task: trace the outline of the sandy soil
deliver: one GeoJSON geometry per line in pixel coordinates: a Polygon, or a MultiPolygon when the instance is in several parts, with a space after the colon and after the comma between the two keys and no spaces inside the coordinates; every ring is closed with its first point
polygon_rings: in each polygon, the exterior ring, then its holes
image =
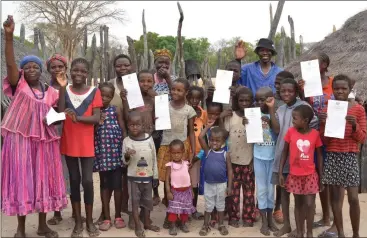
{"type": "MultiPolygon", "coordinates": [[[[168,231],[162,228],[165,212],[165,206],[161,204],[159,206],[155,207],[152,213],[152,219],[155,224],[161,227],[161,231],[157,233],[150,231],[145,232],[147,237],[169,237],[168,231]]],[[[66,208],[63,212],[64,220],[59,225],[51,227],[58,232],[60,237],[70,237],[71,232],[74,225],[73,219],[71,217],[71,207],[69,203],[67,210],[66,208]]],[[[259,231],[261,223],[257,222],[253,228],[229,228],[229,236],[234,237],[263,237],[259,231]]],[[[15,217],[2,216],[2,237],[12,237],[15,233],[17,221],[15,217]]],[[[100,237],[135,237],[134,232],[127,228],[118,230],[113,227],[107,232],[101,232],[100,237]]],[[[38,218],[36,214],[27,216],[27,223],[26,232],[28,237],[37,237],[36,233],[38,221],[38,218]]],[[[94,218],[97,219],[101,210],[101,203],[99,197],[99,179],[97,173],[94,176],[95,199],[94,218]]],[[[350,237],[352,235],[352,231],[349,219],[349,208],[347,198],[345,198],[345,202],[343,207],[345,235],[350,237]]],[[[185,234],[181,232],[179,232],[178,236],[187,237],[198,237],[198,233],[202,225],[202,221],[192,221],[189,225],[190,233],[185,234]]],[[[367,213],[361,211],[360,231],[360,237],[367,237],[367,213]]],[[[362,211],[367,211],[367,194],[359,194],[361,210],[362,211]]],[[[314,220],[319,220],[321,217],[321,207],[318,197],[317,200],[317,214],[314,220]]],[[[204,205],[204,200],[202,196],[199,196],[199,201],[198,210],[202,212],[204,205]]],[[[214,237],[220,236],[218,230],[212,229],[208,236],[214,237]]],[[[314,230],[314,235],[315,237],[322,232],[326,228],[319,228],[314,230]]],[[[291,202],[291,212],[292,226],[295,227],[293,212],[293,202],[291,202]]],[[[113,201],[111,204],[111,214],[114,214],[113,201]]],[[[128,219],[126,214],[122,215],[127,223],[128,219]]],[[[86,231],[84,231],[84,237],[88,237],[86,231]]],[[[53,214],[49,214],[49,219],[53,214]]],[[[160,186],[161,190],[164,186],[160,186]]]]}

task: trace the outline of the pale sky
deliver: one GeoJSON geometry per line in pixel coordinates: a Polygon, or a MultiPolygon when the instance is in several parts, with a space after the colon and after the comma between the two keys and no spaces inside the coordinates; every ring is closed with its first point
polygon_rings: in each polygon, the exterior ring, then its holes
{"type": "MultiPolygon", "coordinates": [[[[274,16],[277,6],[277,1],[181,1],[180,3],[185,15],[182,31],[182,35],[190,38],[207,37],[212,44],[221,39],[229,39],[233,37],[239,36],[245,41],[253,43],[260,38],[267,37],[270,29],[269,7],[269,3],[272,3],[274,16]]],[[[287,18],[290,14],[294,20],[296,41],[299,42],[299,35],[302,35],[305,43],[319,41],[332,32],[333,24],[339,30],[346,20],[357,13],[367,9],[367,1],[286,1],[283,10],[277,31],[283,26],[289,36],[290,28],[287,18]]],[[[147,31],[155,32],[161,35],[176,35],[179,16],[176,1],[157,1],[153,2],[135,1],[122,1],[116,3],[116,7],[122,8],[126,11],[128,20],[124,25],[120,24],[109,24],[110,29],[109,32],[117,38],[121,44],[126,45],[126,34],[137,40],[142,33],[141,15],[144,8],[147,27],[147,31]]],[[[6,20],[7,15],[12,14],[17,25],[15,31],[19,36],[20,23],[16,20],[20,18],[16,9],[16,4],[10,1],[2,1],[1,14],[2,12],[1,21],[6,20]]],[[[28,30],[25,35],[32,35],[32,32],[28,30]]]]}

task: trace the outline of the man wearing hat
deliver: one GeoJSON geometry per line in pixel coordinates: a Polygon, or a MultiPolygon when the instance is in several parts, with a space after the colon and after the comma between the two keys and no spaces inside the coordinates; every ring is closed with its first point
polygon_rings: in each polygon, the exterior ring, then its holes
{"type": "MultiPolygon", "coordinates": [[[[253,91],[253,95],[255,95],[257,90],[262,87],[271,87],[275,94],[275,80],[276,76],[279,72],[283,71],[283,69],[274,64],[271,60],[277,53],[274,47],[273,41],[265,38],[261,38],[258,43],[255,49],[255,53],[259,56],[259,60],[255,62],[247,64],[242,66],[241,77],[238,82],[241,85],[245,86],[249,88],[253,91]]],[[[237,61],[244,57],[244,54],[240,55],[236,55],[237,61]]]]}

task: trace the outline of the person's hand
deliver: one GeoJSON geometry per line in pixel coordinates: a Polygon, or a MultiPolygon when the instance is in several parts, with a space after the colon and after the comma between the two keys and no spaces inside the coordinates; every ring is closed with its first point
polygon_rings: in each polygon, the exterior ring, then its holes
{"type": "Polygon", "coordinates": [[[230,96],[233,97],[235,96],[236,91],[237,87],[236,86],[232,86],[228,89],[230,89],[230,96]]]}
{"type": "Polygon", "coordinates": [[[61,87],[66,87],[68,83],[66,75],[67,74],[63,71],[61,72],[56,75],[56,79],[58,83],[61,87]]]}
{"type": "Polygon", "coordinates": [[[319,120],[322,122],[326,122],[327,117],[327,113],[325,112],[320,112],[318,115],[319,120]]]}
{"type": "Polygon", "coordinates": [[[244,115],[242,118],[242,123],[244,126],[248,124],[248,120],[244,115]]]}
{"type": "Polygon", "coordinates": [[[120,97],[122,101],[127,101],[127,93],[128,93],[126,89],[122,88],[124,89],[121,89],[120,93],[120,97]]]}
{"type": "Polygon", "coordinates": [[[301,90],[303,90],[304,89],[305,81],[302,79],[301,78],[298,82],[298,85],[301,90]]]}
{"type": "Polygon", "coordinates": [[[229,187],[227,187],[226,192],[226,196],[232,196],[232,189],[229,187]]]}
{"type": "Polygon", "coordinates": [[[65,112],[65,114],[71,118],[74,123],[76,123],[78,120],[78,118],[75,112],[70,108],[66,108],[64,112],[65,112]]]}
{"type": "Polygon", "coordinates": [[[279,185],[282,187],[284,187],[284,176],[281,174],[279,174],[279,185]]]}
{"type": "Polygon", "coordinates": [[[325,188],[324,184],[322,184],[321,179],[320,177],[319,186],[319,192],[322,192],[325,188]]]}
{"type": "Polygon", "coordinates": [[[136,152],[136,151],[132,149],[128,148],[127,149],[125,153],[125,155],[129,156],[129,157],[137,153],[136,152]]]}
{"type": "Polygon", "coordinates": [[[346,121],[352,125],[354,128],[356,125],[356,117],[352,115],[347,115],[346,117],[346,121]]]}
{"type": "Polygon", "coordinates": [[[8,16],[7,20],[3,23],[3,27],[6,34],[8,34],[12,35],[14,31],[15,27],[15,23],[14,22],[13,17],[12,15],[8,15],[8,16]]]}
{"type": "Polygon", "coordinates": [[[106,118],[106,113],[101,113],[100,118],[99,125],[103,125],[104,121],[106,118]]]}
{"type": "Polygon", "coordinates": [[[159,187],[158,186],[159,184],[159,180],[157,179],[153,179],[152,184],[153,188],[159,187]]]}
{"type": "Polygon", "coordinates": [[[241,60],[239,59],[243,59],[246,56],[247,50],[245,46],[245,42],[241,40],[238,42],[237,43],[235,47],[235,58],[241,60]]]}
{"type": "Polygon", "coordinates": [[[208,120],[206,124],[206,128],[210,128],[214,125],[216,121],[214,120],[208,120]]]}
{"type": "Polygon", "coordinates": [[[157,72],[161,77],[167,80],[168,79],[170,79],[170,76],[169,71],[164,68],[160,68],[157,72]]]}
{"type": "Polygon", "coordinates": [[[173,196],[172,192],[168,192],[167,195],[167,200],[172,201],[174,197],[173,196]]]}
{"type": "Polygon", "coordinates": [[[215,87],[213,86],[209,86],[207,89],[207,96],[208,98],[212,98],[215,90],[215,87]]]}
{"type": "Polygon", "coordinates": [[[274,108],[275,104],[275,98],[273,97],[268,97],[266,100],[266,104],[268,107],[269,108],[274,108]]]}
{"type": "Polygon", "coordinates": [[[249,168],[249,172],[251,172],[251,174],[254,170],[253,161],[253,159],[248,166],[249,168]]]}
{"type": "Polygon", "coordinates": [[[224,110],[220,115],[220,118],[224,118],[230,116],[234,115],[233,114],[233,113],[232,109],[226,109],[228,110],[224,110]]]}
{"type": "Polygon", "coordinates": [[[153,97],[154,97],[158,95],[153,89],[149,89],[147,92],[148,96],[153,97]]]}
{"type": "Polygon", "coordinates": [[[261,118],[262,120],[263,121],[268,124],[270,123],[270,118],[266,116],[262,116],[261,118]]]}

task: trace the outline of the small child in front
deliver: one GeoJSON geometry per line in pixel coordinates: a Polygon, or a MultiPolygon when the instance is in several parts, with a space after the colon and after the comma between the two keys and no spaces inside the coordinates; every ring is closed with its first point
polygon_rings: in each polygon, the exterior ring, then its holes
{"type": "Polygon", "coordinates": [[[138,210],[140,206],[144,208],[144,229],[159,232],[160,228],[151,224],[150,213],[153,209],[152,185],[158,183],[158,173],[156,153],[154,142],[151,136],[143,131],[143,119],[140,112],[133,111],[129,113],[127,126],[129,131],[129,136],[124,139],[123,144],[124,163],[128,166],[128,188],[130,197],[129,200],[129,211],[133,213],[129,218],[129,228],[135,230],[135,235],[138,237],[145,237],[145,233],[141,227],[138,210]]]}
{"type": "Polygon", "coordinates": [[[292,110],[293,126],[289,128],[284,138],[284,145],[279,168],[279,182],[280,186],[285,188],[288,192],[294,194],[295,202],[295,212],[296,228],[297,232],[296,237],[303,237],[304,233],[304,222],[306,219],[307,229],[307,237],[313,237],[312,233],[315,210],[315,199],[316,195],[322,188],[321,180],[319,179],[322,173],[323,166],[322,151],[322,144],[319,132],[309,126],[315,114],[309,105],[300,105],[292,110]],[[283,168],[289,155],[289,161],[290,171],[285,183],[284,181],[283,168]],[[315,166],[314,159],[315,149],[317,152],[317,163],[318,161],[317,172],[315,166]]]}
{"type": "Polygon", "coordinates": [[[218,229],[221,235],[228,235],[228,231],[224,224],[223,225],[225,206],[225,202],[226,196],[231,194],[232,177],[233,175],[232,164],[229,156],[222,146],[225,142],[228,133],[222,127],[212,127],[215,121],[210,121],[199,135],[199,142],[206,155],[206,161],[204,171],[205,182],[204,187],[205,209],[204,224],[199,233],[202,236],[206,236],[210,230],[209,224],[210,216],[215,207],[217,210],[219,219],[218,224],[218,229]],[[209,139],[210,143],[210,147],[205,141],[205,137],[209,129],[211,129],[211,134],[209,139]],[[228,188],[227,185],[227,177],[228,179],[228,188]]]}
{"type": "Polygon", "coordinates": [[[186,225],[190,214],[194,213],[196,210],[193,205],[193,194],[192,187],[190,179],[189,170],[189,163],[185,157],[185,148],[184,144],[181,140],[175,139],[170,143],[169,148],[170,152],[171,162],[166,163],[166,173],[165,186],[168,202],[168,209],[167,207],[168,218],[167,218],[170,223],[169,234],[173,236],[177,236],[176,223],[179,215],[181,223],[179,229],[185,233],[189,232],[188,228],[186,225]]]}

